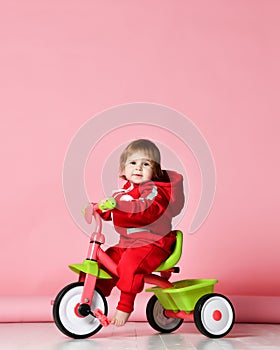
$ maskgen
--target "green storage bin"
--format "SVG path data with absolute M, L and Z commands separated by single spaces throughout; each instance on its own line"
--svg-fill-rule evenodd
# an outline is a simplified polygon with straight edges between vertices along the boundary
M 213 293 L 214 285 L 219 281 L 215 279 L 192 279 L 188 280 L 184 280 L 173 282 L 173 287 L 164 289 L 156 286 L 145 290 L 148 292 L 153 292 L 157 297 L 162 305 L 164 309 L 168 310 L 179 311 L 185 311 L 189 313 L 193 311 L 196 303 L 202 296 L 206 294 Z

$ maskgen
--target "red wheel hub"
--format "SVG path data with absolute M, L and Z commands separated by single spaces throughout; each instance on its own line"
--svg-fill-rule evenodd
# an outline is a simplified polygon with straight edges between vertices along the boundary
M 222 317 L 222 313 L 218 310 L 215 310 L 212 315 L 213 319 L 216 321 L 220 321 Z
M 83 318 L 83 316 L 81 316 L 78 310 L 80 305 L 80 303 L 79 303 L 75 306 L 74 311 L 76 316 L 80 318 Z

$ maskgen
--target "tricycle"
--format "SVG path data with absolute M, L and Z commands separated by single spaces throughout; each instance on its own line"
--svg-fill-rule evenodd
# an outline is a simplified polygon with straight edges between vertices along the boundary
M 183 235 L 180 230 L 176 230 L 176 241 L 173 253 L 151 274 L 145 276 L 145 282 L 154 286 L 144 291 L 153 293 L 146 306 L 146 314 L 147 320 L 151 327 L 159 332 L 166 333 L 172 332 L 179 328 L 185 320 L 192 320 L 200 332 L 204 335 L 211 338 L 219 338 L 228 334 L 234 325 L 235 315 L 234 309 L 230 300 L 222 294 L 214 293 L 214 286 L 218 281 L 214 279 L 190 279 L 170 282 L 171 273 L 179 273 L 180 269 L 176 265 L 180 259 L 182 252 Z M 103 328 L 109 325 L 107 300 L 102 293 L 96 286 L 97 279 L 111 279 L 111 274 L 117 276 L 117 266 L 101 247 L 106 238 L 102 232 L 102 221 L 96 210 L 98 205 L 89 204 L 84 211 L 85 218 L 89 224 L 94 216 L 95 222 L 95 229 L 91 235 L 86 259 L 82 263 L 69 265 L 70 269 L 79 275 L 78 281 L 65 286 L 57 295 L 53 303 L 53 315 L 54 321 L 59 330 L 69 337 L 79 339 L 91 337 Z M 102 205 L 102 210 L 111 209 L 115 206 L 114 199 L 110 199 Z M 102 269 L 101 265 L 105 267 L 106 271 Z

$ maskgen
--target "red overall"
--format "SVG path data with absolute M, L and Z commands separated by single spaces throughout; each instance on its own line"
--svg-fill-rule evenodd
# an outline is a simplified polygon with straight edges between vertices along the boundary
M 98 280 L 97 286 L 101 289 L 105 296 L 109 295 L 115 284 L 121 292 L 120 300 L 116 309 L 129 313 L 133 311 L 134 300 L 137 293 L 141 292 L 144 287 L 144 276 L 151 273 L 164 261 L 165 261 L 172 251 L 175 240 L 175 236 L 171 231 L 171 222 L 173 217 L 179 214 L 184 204 L 183 179 L 181 175 L 171 171 L 167 172 L 170 181 L 164 182 L 155 182 L 151 181 L 138 185 L 128 182 L 125 184 L 123 189 L 114 193 L 117 204 L 116 208 L 111 211 L 98 211 L 104 220 L 113 220 L 114 226 L 116 230 L 120 235 L 120 242 L 115 246 L 110 248 L 106 251 L 111 258 L 117 263 L 117 271 L 119 276 L 109 280 Z

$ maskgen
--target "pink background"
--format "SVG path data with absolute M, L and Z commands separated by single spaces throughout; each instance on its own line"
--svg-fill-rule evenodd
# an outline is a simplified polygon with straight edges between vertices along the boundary
M 74 223 L 65 206 L 62 184 L 63 161 L 70 141 L 82 124 L 99 112 L 116 105 L 142 101 L 166 105 L 177 110 L 191 119 L 204 135 L 212 151 L 217 171 L 217 191 L 212 211 L 201 229 L 193 235 L 185 235 L 184 254 L 180 263 L 182 270 L 180 278 L 214 277 L 220 280 L 216 290 L 233 297 L 239 321 L 280 321 L 276 305 L 280 305 L 279 250 L 280 217 L 279 212 L 280 177 L 279 156 L 279 83 L 280 79 L 279 20 L 280 2 L 271 0 L 203 1 L 96 1 L 12 0 L 2 4 L 0 25 L 1 45 L 0 69 L 1 75 L 1 254 L 0 321 L 51 320 L 50 300 L 66 284 L 77 279 L 66 266 L 84 259 L 88 241 Z M 142 319 L 139 304 L 145 303 L 147 295 L 139 296 L 135 318 Z M 187 214 L 180 224 L 182 230 L 190 225 Z M 123 142 L 132 137 L 123 128 Z M 17 306 L 12 312 L 5 307 L 15 302 Z M 104 155 L 95 154 L 99 163 Z M 155 134 L 155 141 L 165 142 Z M 188 169 L 193 176 L 196 170 Z

